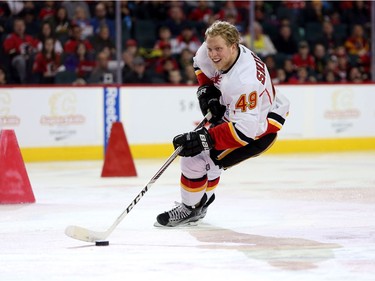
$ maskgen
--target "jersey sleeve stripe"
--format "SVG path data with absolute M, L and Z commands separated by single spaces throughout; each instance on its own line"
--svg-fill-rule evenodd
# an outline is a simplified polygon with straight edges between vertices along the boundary
M 276 127 L 280 130 L 282 128 L 282 124 L 281 124 L 275 120 L 273 120 L 269 118 L 268 119 L 268 123 Z
M 237 148 L 232 148 L 234 149 L 227 149 L 225 150 L 216 157 L 219 161 L 220 160 L 222 159 L 227 155 L 236 149 Z
M 212 81 L 203 73 L 201 69 L 197 68 L 196 70 L 195 68 L 195 75 L 196 75 L 199 86 L 210 84 L 212 84 Z
M 262 137 L 268 134 L 273 133 L 277 133 L 282 127 L 285 121 L 285 119 L 279 115 L 273 112 L 270 112 L 267 117 L 268 126 L 266 131 L 261 135 L 257 137 L 257 139 Z
M 215 149 L 220 150 L 225 150 L 231 148 L 236 148 L 241 147 L 248 144 L 252 139 L 246 137 L 246 136 L 236 129 L 233 123 L 229 122 L 230 123 L 224 123 L 217 126 L 209 129 L 209 133 L 214 141 L 214 145 Z
M 235 128 L 235 127 L 231 121 L 229 124 L 228 122 L 229 128 L 230 130 L 234 139 L 243 146 L 244 146 L 248 144 L 248 142 L 244 141 L 239 137 Z
M 269 114 L 268 112 L 267 118 L 276 121 L 274 122 L 278 122 L 282 127 L 285 122 L 285 119 L 283 117 L 276 113 L 272 112 L 270 112 Z

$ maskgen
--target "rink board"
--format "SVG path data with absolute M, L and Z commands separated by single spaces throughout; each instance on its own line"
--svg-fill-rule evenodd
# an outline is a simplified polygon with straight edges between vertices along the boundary
M 104 154 L 104 143 L 110 131 L 108 123 L 117 118 L 123 123 L 133 156 L 137 158 L 167 157 L 173 150 L 171 141 L 175 135 L 192 129 L 202 119 L 195 93 L 196 87 L 188 86 L 178 87 L 164 86 L 142 87 L 122 87 L 118 89 L 119 96 L 117 100 L 106 97 L 105 93 L 117 91 L 116 87 L 30 87 L 2 88 L 0 92 L 0 128 L 15 130 L 25 161 L 76 160 L 87 160 L 102 159 Z M 275 145 L 268 153 L 313 152 L 375 150 L 375 84 L 362 85 L 342 84 L 338 85 L 305 85 L 279 86 L 280 91 L 288 97 L 291 103 L 290 113 Z

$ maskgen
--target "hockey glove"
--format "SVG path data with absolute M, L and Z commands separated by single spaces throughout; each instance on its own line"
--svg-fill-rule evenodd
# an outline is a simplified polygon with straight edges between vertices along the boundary
M 225 112 L 226 108 L 225 106 L 220 104 L 219 99 L 221 95 L 221 92 L 213 85 L 203 85 L 199 87 L 197 91 L 197 95 L 201 111 L 204 117 L 207 113 L 209 109 L 213 117 L 209 120 L 212 123 L 216 123 L 221 120 Z
M 183 146 L 183 148 L 179 155 L 185 157 L 189 157 L 196 156 L 204 150 L 210 150 L 213 146 L 213 141 L 206 128 L 203 127 L 195 131 L 190 132 L 178 135 L 174 137 L 173 142 L 174 147 L 176 150 L 179 146 Z

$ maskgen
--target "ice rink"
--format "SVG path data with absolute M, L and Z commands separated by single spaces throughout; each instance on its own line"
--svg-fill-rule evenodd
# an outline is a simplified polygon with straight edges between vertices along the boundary
M 356 153 L 297 155 L 265 155 L 250 160 L 223 173 L 216 194 L 216 201 L 209 207 L 207 217 L 199 226 L 174 229 L 157 228 L 153 226 L 157 214 L 170 209 L 179 198 L 179 166 L 178 159 L 171 165 L 109 237 L 110 245 L 106 247 L 99 247 L 67 237 L 64 233 L 66 227 L 73 224 L 99 231 L 105 231 L 129 204 L 167 159 L 149 160 L 135 160 L 138 177 L 128 178 L 100 178 L 102 162 L 74 162 L 30 163 L 26 165 L 36 200 L 35 204 L 0 205 L 0 281 L 27 280 L 88 280 L 92 281 L 139 280 L 252 280 L 292 281 L 325 280 L 349 281 L 375 280 L 375 152 Z

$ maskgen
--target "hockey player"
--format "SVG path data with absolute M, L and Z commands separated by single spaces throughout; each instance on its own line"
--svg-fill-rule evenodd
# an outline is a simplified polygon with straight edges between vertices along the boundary
M 204 218 L 208 207 L 215 199 L 214 191 L 219 182 L 221 172 L 245 160 L 259 155 L 272 146 L 276 139 L 277 133 L 283 125 L 289 110 L 289 102 L 273 85 L 266 66 L 262 60 L 253 52 L 239 43 L 240 35 L 236 27 L 225 21 L 216 21 L 205 31 L 205 41 L 198 50 L 194 58 L 194 66 L 199 84 L 197 95 L 203 115 L 210 111 L 213 117 L 209 120 L 212 126 L 208 129 L 204 128 L 178 135 L 173 140 L 174 147 L 184 146 L 181 152 L 181 177 L 180 181 L 182 202 L 171 210 L 158 215 L 156 226 L 165 226 L 172 227 L 192 223 Z

